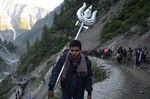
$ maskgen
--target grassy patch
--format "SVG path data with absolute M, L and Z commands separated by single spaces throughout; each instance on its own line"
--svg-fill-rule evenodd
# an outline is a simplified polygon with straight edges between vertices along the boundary
M 92 62 L 92 67 L 94 80 L 94 83 L 99 82 L 105 79 L 106 77 L 106 71 L 102 69 L 97 66 L 98 64 L 96 62 Z
M 106 42 L 107 40 L 111 39 L 116 36 L 120 34 L 122 34 L 129 30 L 130 27 L 134 25 L 138 24 L 144 28 L 148 28 L 147 27 L 146 19 L 149 17 L 150 13 L 149 15 L 150 10 L 150 6 L 148 6 L 150 3 L 150 1 L 148 0 L 131 0 L 131 1 L 125 4 L 123 9 L 122 10 L 122 11 L 118 17 L 112 18 L 112 21 L 111 22 L 106 24 L 103 29 L 101 35 L 102 42 Z M 145 29 L 143 30 L 148 30 L 146 29 Z

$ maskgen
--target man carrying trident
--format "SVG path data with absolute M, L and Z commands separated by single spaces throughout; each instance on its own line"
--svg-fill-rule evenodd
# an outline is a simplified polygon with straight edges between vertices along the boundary
M 88 58 L 88 57 L 83 55 L 82 52 L 82 46 L 80 41 L 78 40 L 76 40 L 82 28 L 84 23 L 83 22 L 75 38 L 75 40 L 72 40 L 69 45 L 69 52 L 65 54 L 62 55 L 59 59 L 52 71 L 52 74 L 50 78 L 49 85 L 48 83 L 49 88 L 48 95 L 48 99 L 49 99 L 54 96 L 54 91 L 56 87 L 55 87 L 58 82 L 59 78 L 60 79 L 62 94 L 61 99 L 83 99 L 84 97 L 84 91 L 86 90 L 88 94 L 87 99 L 92 99 L 92 96 L 91 98 L 93 88 L 92 87 L 92 75 L 91 62 Z

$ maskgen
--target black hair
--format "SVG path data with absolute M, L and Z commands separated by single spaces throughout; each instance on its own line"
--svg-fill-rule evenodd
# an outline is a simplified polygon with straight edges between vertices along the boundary
M 78 40 L 72 40 L 69 45 L 69 47 L 73 47 L 76 46 L 80 48 L 81 50 L 82 48 L 82 46 L 80 41 Z

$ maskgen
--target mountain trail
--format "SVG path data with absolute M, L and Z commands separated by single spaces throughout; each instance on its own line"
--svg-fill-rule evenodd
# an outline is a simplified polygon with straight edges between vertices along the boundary
M 90 57 L 90 60 L 95 61 L 98 65 L 101 68 L 105 69 L 107 72 L 107 78 L 101 82 L 100 82 L 93 84 L 93 91 L 92 95 L 93 99 L 149 99 L 150 95 L 150 72 L 141 68 L 140 69 L 136 68 L 133 67 L 134 64 L 133 63 L 129 66 L 123 63 L 122 65 L 118 65 L 115 59 L 115 58 L 102 59 L 93 57 Z M 51 69 L 50 69 L 47 74 L 49 75 L 45 78 L 45 83 L 41 83 L 37 89 L 34 89 L 36 90 L 25 95 L 25 96 L 27 96 L 22 99 L 27 99 L 27 97 L 30 93 L 33 97 L 33 99 L 46 99 L 48 90 L 48 87 L 49 77 L 51 73 Z M 149 63 L 143 64 L 141 64 L 142 67 L 146 67 L 149 66 Z M 85 98 L 83 99 L 86 99 L 87 92 L 86 94 L 85 92 Z M 150 71 L 150 68 L 148 68 L 149 69 Z

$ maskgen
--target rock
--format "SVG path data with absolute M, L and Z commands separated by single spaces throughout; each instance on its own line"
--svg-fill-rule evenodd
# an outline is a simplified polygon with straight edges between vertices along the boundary
M 147 21 L 148 26 L 150 26 L 150 16 L 149 18 L 148 16 Z
M 130 32 L 133 33 L 140 31 L 142 27 L 138 25 L 134 25 L 136 26 L 131 27 Z
M 142 91 L 140 91 L 140 94 L 144 94 L 144 92 Z

